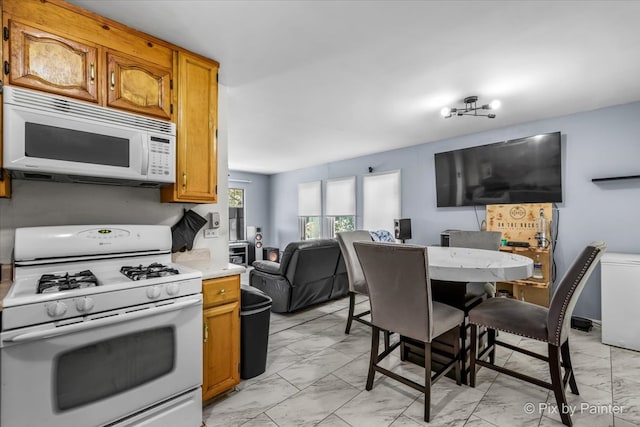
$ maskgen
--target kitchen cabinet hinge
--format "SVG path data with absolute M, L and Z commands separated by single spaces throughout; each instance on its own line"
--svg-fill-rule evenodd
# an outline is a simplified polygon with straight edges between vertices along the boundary
M 173 104 L 170 104 L 170 114 L 173 114 Z
M 215 189 L 215 193 L 217 196 L 218 192 L 218 187 L 216 184 Z
M 219 80 L 219 74 L 216 74 L 216 81 L 218 84 Z
M 4 93 L 3 92 L 3 82 L 4 81 L 0 80 L 0 94 Z
M 4 74 L 7 75 L 9 74 L 10 70 L 10 65 L 8 61 L 4 61 Z
M 4 41 L 8 41 L 9 39 L 9 35 L 10 35 L 8 27 L 4 26 L 6 27 L 3 27 L 3 39 Z
M 217 141 L 218 137 L 218 129 L 216 129 L 215 132 L 215 138 Z
M 170 83 L 170 89 L 173 90 L 173 81 L 171 78 Z

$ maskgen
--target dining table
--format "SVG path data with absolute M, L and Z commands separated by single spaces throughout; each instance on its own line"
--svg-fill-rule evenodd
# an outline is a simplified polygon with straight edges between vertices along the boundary
M 495 250 L 440 246 L 427 246 L 428 269 L 430 278 L 432 297 L 433 301 L 444 303 L 467 311 L 470 303 L 474 305 L 481 303 L 487 296 L 481 295 L 470 296 L 467 292 L 467 282 L 502 282 L 530 278 L 533 273 L 533 259 L 512 253 Z M 416 363 L 424 364 L 424 353 L 422 344 L 405 337 L 401 337 L 403 344 L 401 348 L 401 359 L 410 360 Z M 432 344 L 432 359 L 433 369 L 437 371 L 439 365 L 440 355 L 449 353 L 452 348 L 452 336 L 450 334 L 436 338 Z M 468 353 L 467 327 L 461 331 L 461 343 L 465 355 Z M 462 360 L 463 373 L 462 382 L 466 383 L 468 369 L 465 356 Z
M 533 262 L 531 258 L 507 252 L 491 250 L 440 246 L 427 246 L 429 274 L 432 280 L 438 280 L 463 283 L 472 282 L 493 282 L 525 279 L 533 275 Z

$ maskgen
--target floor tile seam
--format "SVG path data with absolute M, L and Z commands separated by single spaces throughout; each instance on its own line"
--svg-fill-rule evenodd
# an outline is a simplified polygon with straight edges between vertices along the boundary
M 280 425 L 272 418 L 267 414 L 266 415 L 266 411 L 264 412 L 263 412 L 266 417 L 277 426 L 280 427 Z
M 362 352 L 353 358 L 352 361 L 357 359 L 368 353 L 369 353 L 369 351 L 366 351 Z M 337 351 L 346 356 L 351 357 L 351 355 L 347 353 L 337 349 L 333 349 L 336 351 Z M 333 348 L 333 346 L 327 348 Z M 337 342 L 336 344 L 338 344 Z
M 475 417 L 491 425 L 492 426 L 499 427 L 498 425 L 491 422 L 477 415 L 474 415 L 473 411 L 465 421 L 465 426 L 470 421 L 471 417 Z M 475 412 L 475 407 L 474 410 Z
M 491 383 L 484 392 L 481 398 L 479 399 L 469 417 L 465 423 L 468 422 L 471 417 L 475 415 L 476 417 L 481 419 L 493 425 L 496 425 L 487 420 L 475 414 L 479 406 L 482 401 L 488 394 L 492 387 L 496 382 L 500 375 L 503 375 L 508 378 L 514 378 L 508 375 L 495 371 L 493 372 L 498 372 L 498 374 L 491 382 Z M 509 355 L 505 361 L 504 366 L 507 364 L 514 354 L 516 352 L 512 351 Z M 542 415 L 541 413 L 538 422 L 538 427 L 541 423 L 542 419 Z M 547 390 L 547 395 L 546 400 L 548 400 L 550 392 L 551 391 Z M 522 381 L 521 382 L 526 384 L 526 382 Z
M 640 420 L 637 419 L 633 420 L 619 415 L 624 415 L 624 413 L 622 414 L 618 414 L 614 415 L 614 427 L 615 425 L 615 419 L 618 418 L 623 421 L 631 424 L 640 426 Z
M 389 422 L 389 426 L 396 422 L 400 417 L 404 416 L 409 419 L 413 421 L 413 418 L 409 416 L 405 415 L 405 412 L 409 410 L 412 405 L 417 402 L 420 398 L 425 396 L 424 393 L 419 393 L 413 400 L 398 416 L 394 418 L 394 419 L 390 424 Z
M 326 350 L 331 348 L 331 349 L 340 353 L 346 356 L 351 356 L 349 355 L 332 348 L 332 346 L 337 344 L 341 342 L 342 341 L 337 342 L 312 353 L 299 353 L 289 347 L 289 345 L 293 345 L 299 341 L 295 341 L 283 347 L 294 353 L 298 356 L 299 356 L 304 360 L 306 360 Z M 309 338 L 304 338 L 307 339 Z
M 288 399 L 297 394 L 301 391 L 305 389 L 303 388 L 301 388 L 292 383 L 288 380 L 282 376 L 278 373 L 274 374 L 275 375 L 276 375 L 292 386 L 298 390 L 298 392 L 297 392 L 283 400 L 274 405 L 275 406 L 283 401 Z M 273 406 L 269 408 L 270 410 Z M 263 411 L 266 412 L 266 411 L 267 410 Z
M 340 406 L 330 413 L 327 416 L 314 425 L 317 425 L 333 414 L 334 415 L 344 421 L 347 425 L 352 426 L 352 425 L 337 415 L 336 412 L 345 405 L 357 397 L 361 392 L 359 388 L 345 380 L 334 374 L 334 371 L 322 377 L 317 379 L 317 380 L 303 388 L 293 395 L 289 396 L 286 400 L 294 398 L 294 397 L 307 389 L 318 382 L 325 379 L 331 375 L 337 379 L 343 382 L 347 385 L 354 389 L 357 393 L 353 397 L 346 401 Z M 264 411 L 266 416 L 267 411 L 274 407 Z
M 322 315 L 321 316 L 303 321 L 299 323 L 294 324 L 284 329 L 278 331 L 277 333 L 287 330 L 310 322 L 315 321 L 321 318 L 331 314 L 332 313 L 326 313 Z
M 260 413 L 258 414 L 254 417 L 248 419 L 247 422 L 248 421 L 257 417 L 261 414 L 263 413 L 267 416 L 266 412 L 285 401 L 296 395 L 300 393 L 301 389 L 290 382 L 285 378 L 279 375 L 279 373 L 276 373 L 266 378 L 271 378 L 275 376 L 277 376 L 293 387 L 297 390 L 297 392 L 274 403 L 269 406 Z M 242 390 L 237 391 L 241 393 Z
M 328 350 L 326 349 L 331 349 L 347 357 L 351 357 L 351 355 L 341 351 L 333 348 L 333 346 L 338 344 L 342 342 L 342 340 L 329 346 L 312 353 L 306 354 L 308 355 L 298 353 L 294 350 L 288 348 L 288 346 L 297 342 L 297 340 L 283 347 L 279 347 L 276 349 L 285 348 L 294 353 L 302 358 L 302 360 L 307 360 L 322 352 Z M 350 361 L 345 363 L 345 365 L 362 356 L 362 355 L 370 352 L 370 349 L 359 354 L 355 357 L 353 357 Z M 337 370 L 343 367 L 343 365 L 335 369 Z M 345 334 L 345 338 L 343 340 L 349 336 Z
M 370 390 L 366 390 L 366 388 L 363 390 L 361 390 L 350 399 L 346 401 L 339 407 L 335 409 L 332 413 L 333 414 L 348 425 L 353 426 L 352 424 L 345 420 L 337 414 L 338 411 L 346 405 L 355 399 L 364 391 L 368 393 L 370 392 Z M 346 383 L 353 387 L 354 389 L 359 390 L 359 388 L 347 381 L 341 378 L 336 375 L 333 376 L 335 376 Z M 328 375 L 333 375 L 333 373 L 332 373 Z

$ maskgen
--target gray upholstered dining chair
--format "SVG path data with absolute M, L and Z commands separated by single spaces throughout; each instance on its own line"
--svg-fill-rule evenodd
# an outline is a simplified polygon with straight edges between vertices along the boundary
M 370 314 L 370 310 L 366 310 L 355 315 L 355 298 L 356 294 L 369 295 L 367 285 L 362 270 L 361 266 L 354 248 L 353 243 L 357 241 L 372 241 L 372 237 L 369 231 L 363 230 L 357 230 L 337 233 L 337 239 L 346 265 L 349 287 L 349 308 L 345 334 L 349 334 L 353 320 L 371 327 L 371 323 L 362 318 Z M 384 338 L 385 348 L 389 348 L 390 344 L 390 331 L 384 331 Z
M 469 320 L 471 324 L 471 337 L 470 382 L 471 387 L 475 387 L 476 364 L 554 391 L 558 409 L 567 407 L 565 390 L 568 383 L 573 394 L 579 394 L 570 358 L 569 335 L 571 315 L 582 290 L 606 249 L 605 243 L 591 243 L 580 253 L 557 286 L 548 308 L 513 299 L 501 298 L 491 298 L 469 311 Z M 538 359 L 548 362 L 551 379 L 551 383 L 494 364 L 496 346 L 502 346 Z M 530 338 L 547 343 L 548 352 L 546 356 L 497 340 L 494 333 L 498 330 Z M 488 329 L 488 338 L 487 347 L 477 354 L 477 331 L 479 326 Z M 560 410 L 562 423 L 571 427 L 572 421 L 568 411 Z M 482 360 L 489 354 L 489 361 Z M 564 367 L 564 377 L 561 371 Z
M 428 265 L 427 248 L 422 246 L 372 242 L 355 242 L 354 246 L 368 287 L 371 306 L 372 339 L 369 368 L 366 386 L 366 390 L 372 390 L 375 372 L 380 372 L 425 394 L 424 420 L 428 422 L 430 418 L 431 384 L 439 379 L 454 367 L 457 381 L 460 385 L 460 366 L 459 333 L 464 316 L 462 311 L 448 305 L 432 301 Z M 400 345 L 400 340 L 379 354 L 379 330 L 391 330 L 401 335 L 423 343 L 425 355 L 425 380 L 423 385 L 402 376 L 379 365 L 381 361 Z M 432 349 L 431 344 L 433 338 L 446 333 L 455 334 L 453 357 L 439 370 L 432 375 L 431 370 Z
M 370 314 L 370 309 L 354 315 L 356 294 L 369 295 L 367 285 L 353 245 L 357 241 L 372 241 L 369 231 L 363 230 L 356 230 L 337 233 L 337 238 L 346 266 L 349 285 L 349 309 L 346 327 L 345 334 L 349 334 L 353 320 L 370 326 L 371 323 L 361 318 Z

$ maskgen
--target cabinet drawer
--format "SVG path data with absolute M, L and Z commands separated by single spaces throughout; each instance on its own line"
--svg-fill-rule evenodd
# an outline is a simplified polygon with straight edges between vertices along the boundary
M 203 281 L 203 285 L 204 307 L 213 306 L 239 300 L 240 294 L 240 276 L 238 275 L 228 277 L 206 280 Z

